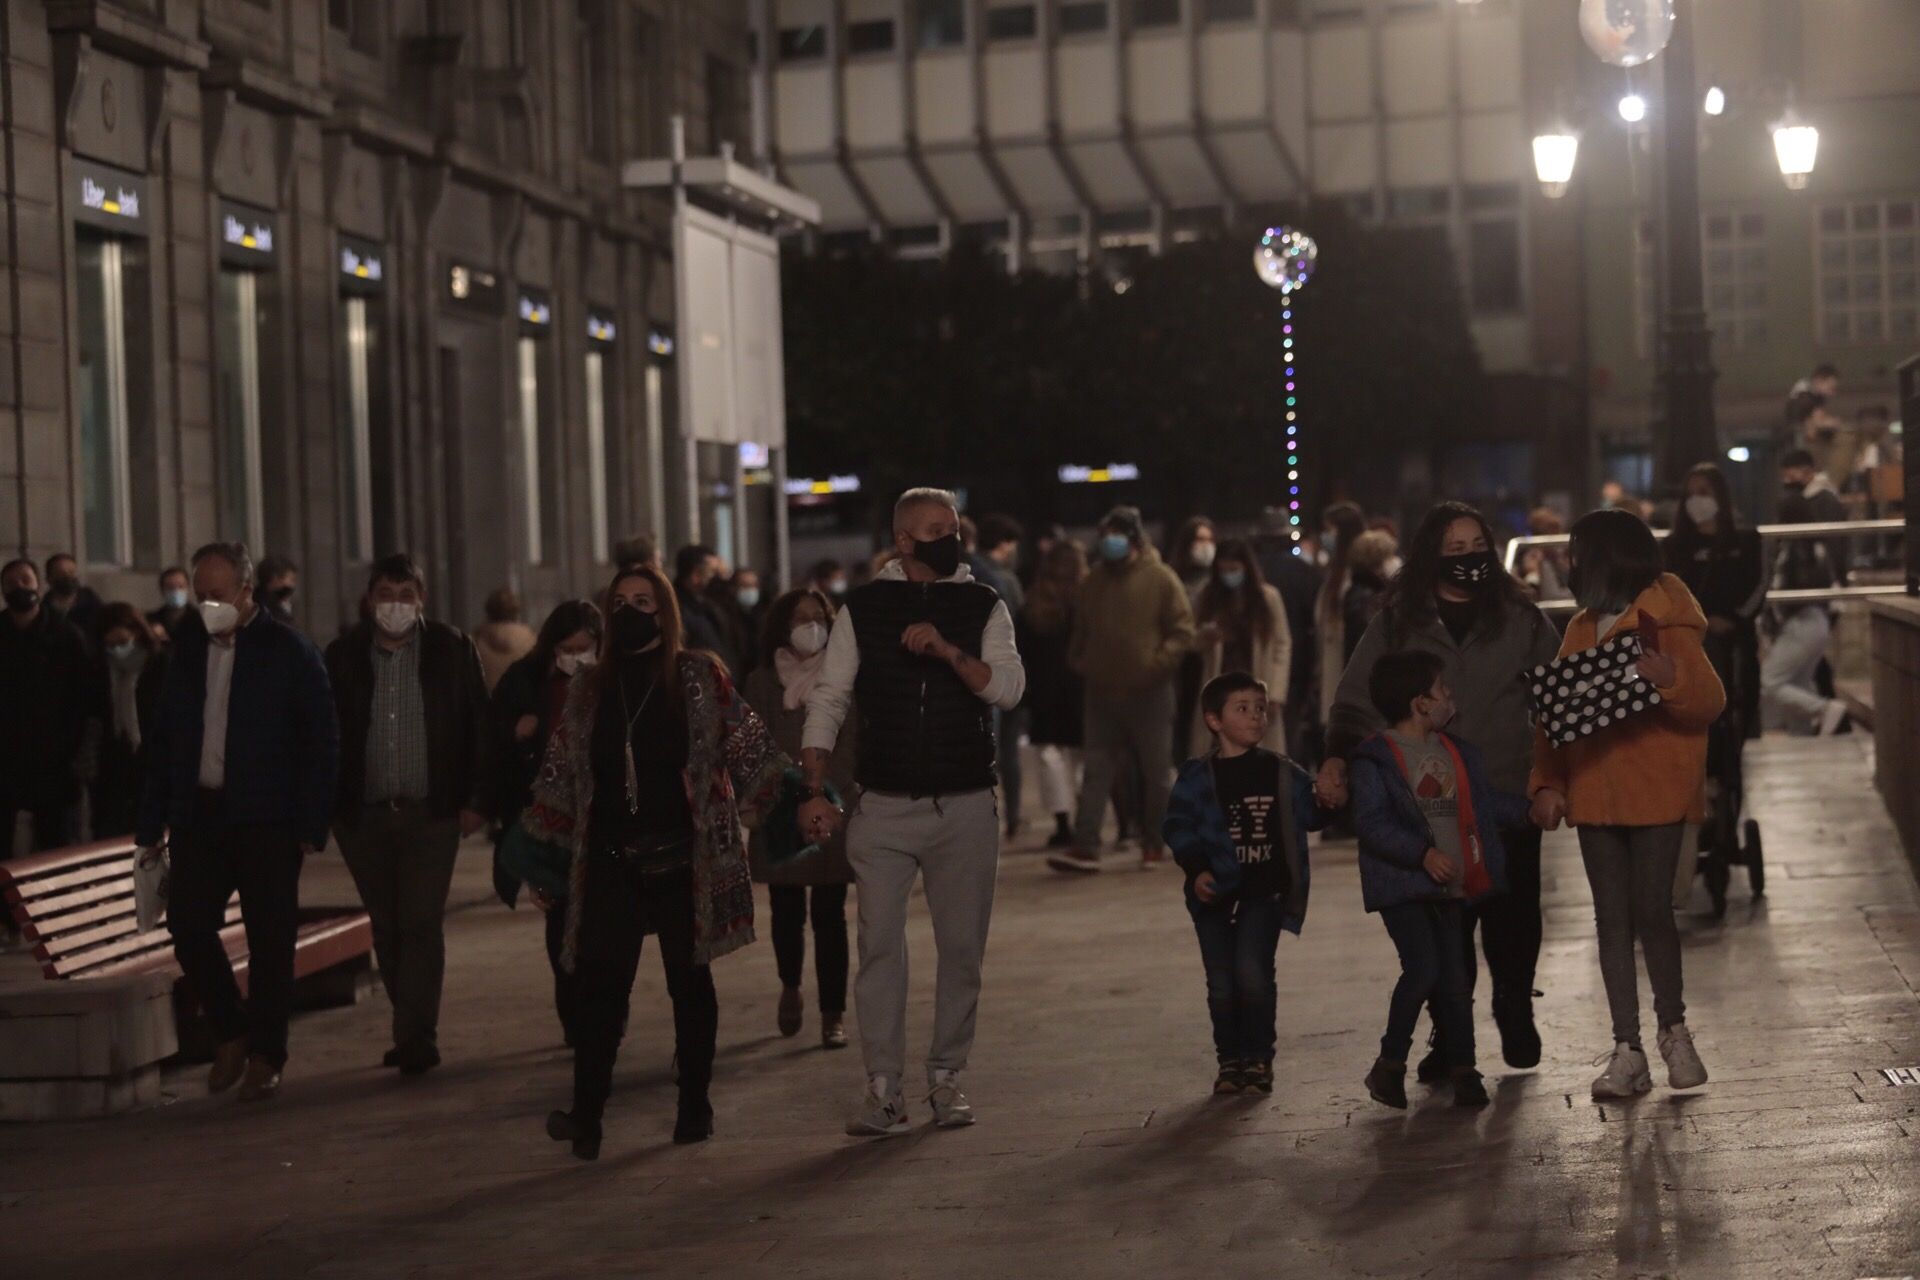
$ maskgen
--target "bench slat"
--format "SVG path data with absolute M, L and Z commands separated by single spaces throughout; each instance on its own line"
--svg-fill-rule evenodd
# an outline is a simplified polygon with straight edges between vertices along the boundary
M 33 899 L 30 903 L 22 904 L 29 909 L 25 912 L 35 918 L 46 918 L 92 904 L 117 898 L 133 899 L 133 882 L 130 874 L 117 880 L 102 881 L 94 885 L 46 897 Z
M 120 857 L 130 857 L 136 846 L 130 838 L 120 838 L 46 851 L 0 863 L 0 883 L 33 879 L 49 872 Z
M 131 881 L 132 869 L 131 850 L 118 859 L 105 859 L 75 866 L 64 873 L 33 878 L 15 877 L 5 890 L 10 900 L 15 898 L 30 903 L 41 896 L 100 882 L 123 874 Z
M 157 947 L 172 948 L 171 936 L 164 924 L 143 934 L 133 931 L 134 917 L 130 914 L 114 924 L 89 930 L 76 935 L 61 935 L 35 944 L 35 954 L 51 977 L 69 977 L 105 961 Z M 240 919 L 241 909 L 238 900 L 229 901 L 224 915 L 229 927 Z

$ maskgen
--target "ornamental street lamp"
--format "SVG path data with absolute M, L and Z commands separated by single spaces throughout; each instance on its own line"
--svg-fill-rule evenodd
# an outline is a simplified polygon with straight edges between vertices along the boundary
M 1785 118 L 1773 128 L 1773 139 L 1777 161 L 1787 188 L 1800 191 L 1807 187 L 1817 159 L 1819 140 L 1819 130 L 1801 120 L 1791 109 Z
M 1579 144 L 1579 137 L 1566 128 L 1558 128 L 1534 137 L 1532 144 L 1536 173 L 1547 198 L 1558 199 L 1565 195 L 1576 167 Z

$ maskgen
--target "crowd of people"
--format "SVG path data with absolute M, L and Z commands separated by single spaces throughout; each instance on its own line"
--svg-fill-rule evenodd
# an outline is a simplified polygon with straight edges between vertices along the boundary
M 1834 586 L 1850 564 L 1844 540 L 1794 541 L 1770 561 L 1715 465 L 1690 473 L 1663 548 L 1633 500 L 1618 492 L 1507 572 L 1493 526 L 1470 505 L 1438 503 L 1403 544 L 1393 522 L 1335 502 L 1306 543 L 1277 509 L 1245 531 L 1196 516 L 1157 547 L 1139 510 L 1114 507 L 1085 546 L 1056 526 L 1032 536 L 1008 516 L 964 517 L 952 493 L 915 488 L 893 508 L 890 541 L 869 564 L 823 561 L 779 595 L 702 545 L 679 549 L 668 572 L 650 538 L 620 544 L 618 570 L 598 596 L 561 601 L 534 631 L 510 590 L 495 591 L 472 635 L 430 617 L 427 577 L 404 553 L 372 565 L 356 623 L 322 650 L 294 625 L 298 567 L 217 542 L 161 575 L 156 609 L 100 601 L 67 556 L 6 564 L 0 646 L 2 858 L 24 813 L 36 847 L 131 835 L 142 859 L 168 859 L 167 928 L 218 1045 L 208 1085 L 256 1101 L 277 1093 L 285 1066 L 301 861 L 335 842 L 366 907 L 393 1023 L 385 1065 L 414 1076 L 438 1066 L 445 908 L 462 839 L 490 832 L 500 898 L 541 910 L 556 1016 L 575 1063 L 572 1103 L 548 1117 L 549 1135 L 596 1157 L 644 937 L 655 937 L 674 1011 L 679 1143 L 708 1137 L 719 1007 L 710 964 L 754 940 L 755 884 L 766 885 L 781 1034 L 803 1031 L 809 930 L 820 1045 L 844 1049 L 851 985 L 867 1085 L 847 1132 L 882 1137 L 908 1128 L 906 905 L 918 881 L 933 919 L 938 981 L 924 1097 L 942 1128 L 974 1121 L 961 1080 L 972 1046 L 1001 842 L 1021 833 L 1024 754 L 1048 818 L 1046 864 L 1068 879 L 1099 874 L 1129 845 L 1145 869 L 1177 865 L 1204 970 L 1220 1094 L 1274 1089 L 1278 940 L 1304 927 L 1311 877 L 1308 834 L 1331 826 L 1356 836 L 1365 908 L 1383 921 L 1401 968 L 1366 1089 L 1399 1108 L 1420 1009 L 1431 1010 L 1432 1040 L 1415 1076 L 1483 1105 L 1472 1014 L 1480 941 L 1504 1060 L 1526 1070 L 1543 1056 L 1532 1005 L 1541 934 L 1541 832 L 1573 824 L 1590 881 L 1614 1046 L 1593 1095 L 1626 1097 L 1651 1087 L 1637 1004 L 1636 941 L 1654 990 L 1659 1047 L 1675 1089 L 1707 1079 L 1687 1028 L 1672 894 L 1688 877 L 1687 823 L 1700 820 L 1714 726 L 1766 712 L 1803 733 L 1844 729 L 1845 707 L 1819 685 L 1828 606 L 1795 601 L 1767 614 L 1769 589 Z M 1535 669 L 1631 634 L 1642 642 L 1633 669 L 1658 704 L 1607 732 L 1560 744 L 1543 732 L 1529 694 Z M 1781 520 L 1837 520 L 1837 489 L 1808 450 L 1783 457 Z M 251 955 L 244 999 L 219 936 L 237 890 Z M 1576 611 L 1562 629 L 1540 605 L 1570 599 Z M 857 885 L 857 968 L 846 906 Z M 1561 517 L 1540 511 L 1533 532 L 1559 533 Z

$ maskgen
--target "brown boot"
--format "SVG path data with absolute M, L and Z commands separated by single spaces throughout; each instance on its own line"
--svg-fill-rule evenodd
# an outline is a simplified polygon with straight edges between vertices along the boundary
M 276 1096 L 281 1084 L 281 1070 L 264 1057 L 254 1056 L 248 1060 L 245 1076 L 237 1096 L 241 1102 L 250 1102 L 268 1100 Z
M 248 1062 L 248 1045 L 245 1037 L 240 1037 L 218 1044 L 208 1078 L 208 1088 L 210 1095 L 224 1092 L 238 1083 L 246 1070 Z

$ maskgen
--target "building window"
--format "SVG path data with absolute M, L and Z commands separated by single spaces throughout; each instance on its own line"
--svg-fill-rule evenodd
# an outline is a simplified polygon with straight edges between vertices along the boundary
M 781 63 L 816 60 L 826 57 L 827 49 L 827 35 L 826 26 L 819 24 L 780 29 L 778 35 L 778 56 Z
M 938 49 L 962 46 L 966 41 L 965 0 L 916 0 L 916 27 L 919 47 L 923 49 Z
M 608 491 L 608 454 L 606 366 L 606 354 L 599 350 L 590 350 L 585 357 L 587 444 L 588 448 L 589 518 L 592 556 L 594 564 L 604 564 L 610 560 L 610 530 Z
M 612 65 L 614 47 L 605 37 L 606 14 L 602 0 L 579 0 L 576 9 L 576 73 L 578 77 L 582 148 L 586 154 L 597 159 L 611 159 L 614 146 L 614 96 L 617 84 Z
M 1202 17 L 1207 24 L 1219 24 L 1250 21 L 1256 17 L 1256 0 L 1202 0 Z
M 343 299 L 343 366 L 345 393 L 341 400 L 343 504 L 345 518 L 347 559 L 351 563 L 365 563 L 373 559 L 375 543 L 372 479 L 373 466 L 372 419 L 373 402 L 372 379 L 373 330 L 369 298 L 356 296 Z
M 1520 234 L 1517 219 L 1509 218 L 1473 220 L 1467 226 L 1469 294 L 1473 311 L 1478 314 L 1508 314 L 1521 310 Z
M 1397 221 L 1447 217 L 1452 207 L 1452 192 L 1448 187 L 1397 189 L 1388 192 L 1388 218 Z
M 877 19 L 848 23 L 846 30 L 847 51 L 852 55 L 888 53 L 894 50 L 896 42 L 895 23 L 890 19 Z
M 1770 302 L 1765 215 L 1756 211 L 1708 213 L 1703 219 L 1703 270 L 1707 312 L 1716 340 L 1733 348 L 1758 346 L 1768 342 Z
M 1869 344 L 1896 341 L 1907 344 L 1920 335 L 1920 291 L 1915 283 L 1920 270 L 1920 199 L 1852 201 L 1823 207 L 1818 212 L 1816 322 L 1819 341 L 1825 344 Z
M 1106 31 L 1109 24 L 1108 4 L 1105 0 L 1062 0 L 1059 11 L 1060 32 L 1064 35 L 1092 34 Z
M 670 81 L 662 60 L 664 49 L 660 36 L 658 18 L 636 7 L 629 11 L 634 30 L 630 46 L 632 53 L 632 71 L 618 88 L 626 96 L 627 142 L 629 153 L 642 156 L 657 156 L 667 151 L 666 122 L 669 114 L 663 104 L 663 95 Z
M 986 34 L 989 41 L 1033 39 L 1037 34 L 1037 11 L 1035 5 L 1030 3 L 991 8 L 986 11 Z
M 381 38 L 382 5 L 380 0 L 328 0 L 328 17 L 330 26 L 347 38 L 349 46 L 358 52 L 377 57 L 381 50 Z
M 1181 22 L 1180 0 L 1135 0 L 1133 8 L 1133 25 L 1137 28 L 1146 28 L 1177 25 Z
M 554 434 L 548 427 L 541 373 L 543 339 L 523 334 L 518 340 L 518 425 L 525 555 L 529 564 L 544 564 L 558 547 L 560 537 L 559 468 Z
M 261 330 L 264 320 L 259 291 L 259 276 L 251 271 L 224 267 L 220 272 L 216 331 L 218 379 L 221 416 L 217 478 L 219 491 L 218 513 L 221 537 L 259 547 L 265 542 L 262 496 Z
M 96 565 L 127 565 L 132 561 L 129 483 L 129 419 L 127 381 L 124 245 L 121 241 L 82 232 L 76 236 L 79 400 L 83 520 L 86 558 Z
M 734 65 L 723 58 L 709 55 L 706 65 L 706 81 L 709 139 L 711 150 L 717 154 L 722 146 L 730 143 L 740 150 L 749 150 L 749 140 L 744 135 L 740 78 Z

